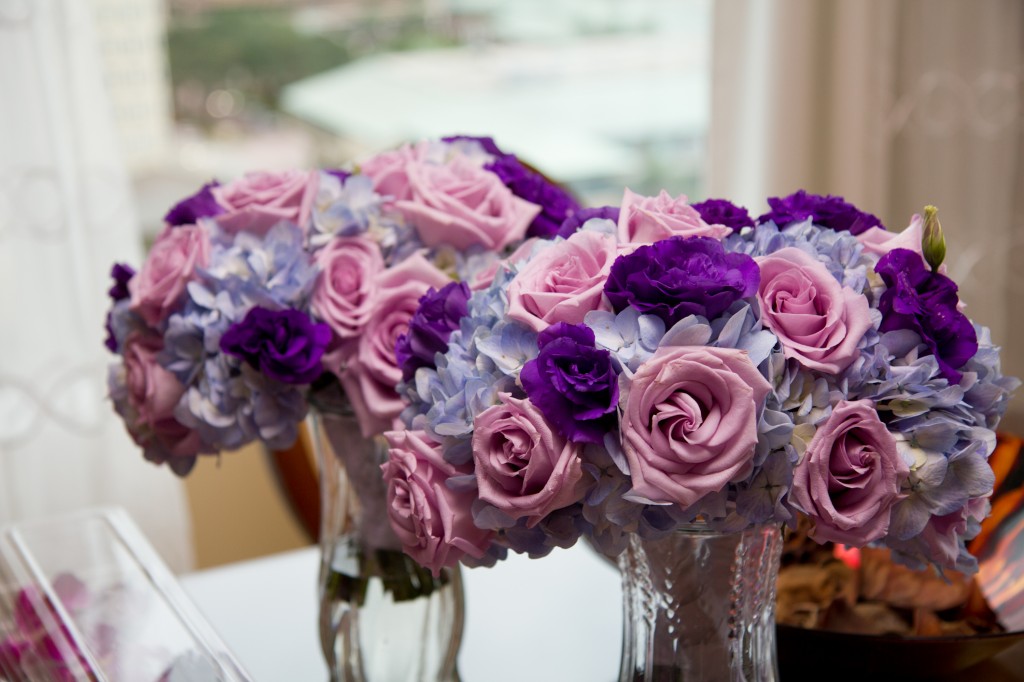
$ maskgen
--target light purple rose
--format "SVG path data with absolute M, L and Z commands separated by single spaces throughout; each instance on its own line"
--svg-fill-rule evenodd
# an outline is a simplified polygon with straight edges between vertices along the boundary
M 902 498 L 901 488 L 910 471 L 898 452 L 895 438 L 881 421 L 871 400 L 840 401 L 824 424 L 820 425 L 795 469 L 789 500 L 815 523 L 810 536 L 818 542 L 830 541 L 859 547 L 884 537 L 888 531 L 892 507 Z
M 200 442 L 198 433 L 184 426 L 174 418 L 173 413 L 185 390 L 185 386 L 172 374 L 158 363 L 157 356 L 163 348 L 163 340 L 159 336 L 131 333 L 124 343 L 123 357 L 127 398 L 132 414 L 125 417 L 130 436 L 141 446 L 156 449 L 174 457 L 187 457 L 196 455 L 200 450 Z
M 789 247 L 756 259 L 761 275 L 758 293 L 763 324 L 779 338 L 786 358 L 795 358 L 805 368 L 835 374 L 845 369 L 858 356 L 858 344 L 871 325 L 868 302 L 865 296 L 839 283 L 818 260 L 800 249 Z
M 415 228 L 422 241 L 429 247 L 448 245 L 460 250 L 479 245 L 491 250 L 499 250 L 523 238 L 529 225 L 542 208 L 516 196 L 505 186 L 497 175 L 485 170 L 471 160 L 461 155 L 444 164 L 412 161 L 406 165 L 410 198 L 396 200 L 395 205 Z
M 450 278 L 417 253 L 395 266 L 380 273 L 371 284 L 377 293 L 373 311 L 358 338 L 351 341 L 338 350 L 325 356 L 325 368 L 337 373 L 355 412 L 364 436 L 369 437 L 397 427 L 396 420 L 405 405 L 396 388 L 402 379 L 402 371 L 397 362 L 394 348 L 398 338 L 407 332 L 410 319 L 418 308 L 419 300 L 431 287 L 438 289 L 450 282 Z
M 701 217 L 698 211 L 688 204 L 686 196 L 682 195 L 674 199 L 663 189 L 657 197 L 644 197 L 626 189 L 618 219 L 618 239 L 621 244 L 635 243 L 646 244 L 676 236 L 701 236 L 710 237 L 720 240 L 732 233 L 732 229 L 723 225 L 708 225 Z
M 727 484 L 747 478 L 752 471 L 758 420 L 771 387 L 742 350 L 707 347 L 662 347 L 641 366 L 632 379 L 620 419 L 620 426 L 623 448 L 628 461 L 634 494 L 653 502 L 676 503 L 685 509 L 707 495 L 721 491 Z
M 474 420 L 473 457 L 480 499 L 494 506 L 514 519 L 526 518 L 528 527 L 532 527 L 553 511 L 573 504 L 581 499 L 587 484 L 583 476 L 581 456 L 582 446 L 566 439 L 528 399 L 517 399 L 502 393 L 499 403 L 478 414 Z
M 471 507 L 475 497 L 473 490 L 456 492 L 445 484 L 449 477 L 469 474 L 468 470 L 459 470 L 443 458 L 439 445 L 423 431 L 392 431 L 385 434 L 390 447 L 388 460 L 381 467 L 387 490 L 388 516 L 393 530 L 401 542 L 406 553 L 437 576 L 442 567 L 453 567 L 466 556 L 479 559 L 484 556 L 494 536 L 493 531 L 483 530 L 474 525 Z
M 331 327 L 336 337 L 343 340 L 359 335 L 375 309 L 378 294 L 375 284 L 377 277 L 384 269 L 384 261 L 379 247 L 374 241 L 361 237 L 334 237 L 317 255 L 317 263 L 320 269 L 310 301 L 312 312 Z
M 291 170 L 277 173 L 267 172 L 253 172 L 226 184 L 210 189 L 214 197 L 226 212 L 214 218 L 221 228 L 230 233 L 245 231 L 263 235 L 281 221 L 289 221 L 305 229 L 317 189 L 318 173 L 313 171 Z
M 912 218 L 909 226 L 900 233 L 890 232 L 878 226 L 873 226 L 855 236 L 866 252 L 882 256 L 894 249 L 900 248 L 910 250 L 922 255 L 923 217 L 919 214 L 915 214 Z
M 131 299 L 131 309 L 141 316 L 149 325 L 156 327 L 168 317 L 179 304 L 189 281 L 195 279 L 197 268 L 205 267 L 209 263 L 210 243 L 206 231 L 194 225 L 165 228 L 157 238 L 140 270 L 128 283 Z
M 575 233 L 566 240 L 557 242 L 547 247 L 526 264 L 508 285 L 508 317 L 539 332 L 556 323 L 581 324 L 587 312 L 594 310 L 612 310 L 603 294 L 605 283 L 617 254 L 615 238 L 595 232 L 584 231 Z
M 425 160 L 429 154 L 429 142 L 423 141 L 414 146 L 404 145 L 397 149 L 379 153 L 361 163 L 359 167 L 359 172 L 371 178 L 373 182 L 374 190 L 379 194 L 389 197 L 392 201 L 409 199 L 411 195 L 407 170 L 408 163 Z

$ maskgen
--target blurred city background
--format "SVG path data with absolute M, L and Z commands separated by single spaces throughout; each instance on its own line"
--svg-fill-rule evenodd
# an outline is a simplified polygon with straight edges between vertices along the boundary
M 229 0 L 94 0 L 103 67 L 145 234 L 155 233 L 168 206 L 209 178 L 230 179 L 248 170 L 342 165 L 405 141 L 453 133 L 493 135 L 500 146 L 524 158 L 573 190 L 587 203 L 616 202 L 625 184 L 640 192 L 668 188 L 675 193 L 700 194 L 709 110 L 710 0 Z

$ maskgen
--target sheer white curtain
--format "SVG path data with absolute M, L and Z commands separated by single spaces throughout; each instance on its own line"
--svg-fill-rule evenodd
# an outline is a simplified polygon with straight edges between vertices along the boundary
M 717 0 L 714 7 L 710 196 L 734 197 L 760 212 L 765 198 L 799 189 L 843 195 L 863 209 L 878 215 L 891 230 L 903 229 L 911 215 L 930 203 L 937 205 L 947 238 L 950 273 L 959 283 L 971 317 L 992 328 L 994 340 L 1004 348 L 1004 371 L 1024 378 L 1024 93 L 1024 2 L 1012 0 Z M 1024 432 L 1024 397 L 1012 402 L 1005 427 Z
M 126 434 L 105 396 L 106 367 L 111 357 L 102 346 L 109 269 L 114 260 L 140 263 L 140 242 L 126 172 L 117 150 L 109 104 L 106 100 L 88 3 L 77 0 L 0 0 L 0 326 L 0 523 L 98 505 L 123 505 L 174 570 L 184 570 L 192 565 L 190 528 L 183 487 L 170 472 L 148 465 Z

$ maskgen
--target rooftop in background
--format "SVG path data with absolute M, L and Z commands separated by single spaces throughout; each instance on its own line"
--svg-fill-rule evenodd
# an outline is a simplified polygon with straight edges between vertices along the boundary
M 699 174 L 699 164 L 709 116 L 708 34 L 697 32 L 685 38 L 675 33 L 627 33 L 539 43 L 494 44 L 371 56 L 284 87 L 280 103 L 282 110 L 337 135 L 366 144 L 368 151 L 390 147 L 404 140 L 452 134 L 491 134 L 503 146 L 570 184 L 586 186 L 604 181 L 616 183 L 652 176 Z

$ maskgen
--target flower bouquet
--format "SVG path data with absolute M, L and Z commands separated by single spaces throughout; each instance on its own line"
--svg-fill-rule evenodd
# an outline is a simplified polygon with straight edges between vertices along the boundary
M 986 513 L 994 476 L 986 460 L 995 445 L 994 428 L 1018 382 L 1000 374 L 998 350 L 985 329 L 970 322 L 942 265 L 946 248 L 933 207 L 897 235 L 840 198 L 799 193 L 769 200 L 770 211 L 753 221 L 746 210 L 717 199 L 689 206 L 684 197 L 641 197 L 627 190 L 621 206 L 579 211 L 561 225 L 554 240 L 527 242 L 499 265 L 490 281 L 480 278 L 425 298 L 409 325 L 409 335 L 431 336 L 431 352 L 404 361 L 405 429 L 389 432 L 390 456 L 385 466 L 391 523 L 410 556 L 435 572 L 448 565 L 491 565 L 510 549 L 537 557 L 584 537 L 609 556 L 617 556 L 626 578 L 626 639 L 621 679 L 646 679 L 667 669 L 687 671 L 701 679 L 728 678 L 730 666 L 755 671 L 754 679 L 774 679 L 773 608 L 781 525 L 806 515 L 813 540 L 888 547 L 905 564 L 971 572 L 976 565 L 964 546 Z
M 577 207 L 571 196 L 484 138 L 455 137 L 409 145 L 371 157 L 353 169 L 250 174 L 225 184 L 211 183 L 174 206 L 139 272 L 115 265 L 107 346 L 120 357 L 109 374 L 110 395 L 130 434 L 150 460 L 185 476 L 199 457 L 259 441 L 277 450 L 292 445 L 311 405 L 317 408 L 313 437 L 322 471 L 323 614 L 324 647 L 332 666 L 370 667 L 369 661 L 336 661 L 335 636 L 353 605 L 363 605 L 369 580 L 383 580 L 385 590 L 399 602 L 430 595 L 453 580 L 448 573 L 433 581 L 404 556 L 387 522 L 379 467 L 386 451 L 373 437 L 395 426 L 404 404 L 395 388 L 402 376 L 395 349 L 423 295 L 445 289 L 452 278 L 471 279 L 492 268 L 527 236 L 550 235 Z M 453 604 L 433 609 L 435 616 L 452 617 Z M 419 657 L 381 655 L 404 664 Z M 399 352 L 419 352 L 410 345 Z

